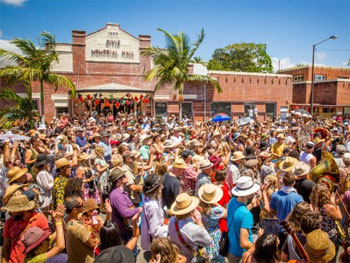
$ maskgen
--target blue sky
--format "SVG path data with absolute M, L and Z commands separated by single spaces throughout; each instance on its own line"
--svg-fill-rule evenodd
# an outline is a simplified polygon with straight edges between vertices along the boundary
M 153 0 L 104 1 L 90 0 L 48 0 L 44 1 L 32 0 L 0 0 L 0 47 L 9 47 L 8 40 L 14 37 L 35 39 L 41 31 L 48 31 L 55 35 L 58 42 L 71 42 L 71 29 L 84 30 L 89 33 L 105 26 L 106 22 L 114 22 L 119 23 L 123 29 L 136 36 L 140 34 L 152 35 L 152 45 L 164 46 L 164 39 L 162 33 L 155 30 L 159 27 L 173 33 L 181 31 L 188 33 L 191 39 L 195 39 L 201 28 L 205 29 L 206 37 L 197 54 L 205 60 L 209 60 L 214 50 L 232 43 L 247 42 L 266 43 L 268 48 L 268 54 L 272 57 L 275 67 L 280 59 L 282 68 L 290 67 L 298 63 L 310 63 L 312 55 L 312 45 L 332 35 L 339 35 L 338 40 L 329 40 L 318 47 L 315 63 L 332 66 L 345 66 L 350 57 L 350 1 L 334 0 L 264 0 L 254 1 L 246 0 L 242 1 L 230 0 L 189 0 L 185 1 Z

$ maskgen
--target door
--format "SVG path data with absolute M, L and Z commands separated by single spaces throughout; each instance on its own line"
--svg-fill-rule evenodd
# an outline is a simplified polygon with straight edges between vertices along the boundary
M 182 114 L 183 118 L 191 118 L 192 120 L 193 116 L 193 107 L 192 102 L 184 102 L 182 105 Z
M 249 117 L 254 118 L 255 103 L 254 105 L 254 103 L 244 103 L 244 115 L 245 117 Z
M 266 116 L 268 117 L 272 120 L 274 119 L 276 111 L 276 103 L 266 103 Z

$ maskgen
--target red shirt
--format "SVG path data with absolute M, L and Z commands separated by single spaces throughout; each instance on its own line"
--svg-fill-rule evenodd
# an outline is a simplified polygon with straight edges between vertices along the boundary
M 218 203 L 222 206 L 226 208 L 228 203 L 229 203 L 230 199 L 229 190 L 229 188 L 226 182 L 225 182 L 223 186 L 221 188 L 223 191 L 223 196 L 219 202 Z M 228 232 L 227 221 L 226 219 L 220 219 L 219 224 L 220 230 Z
M 24 230 L 25 230 L 31 227 L 38 227 L 44 230 L 48 230 L 49 228 L 47 218 L 43 214 L 39 213 L 33 212 L 30 218 L 24 221 L 22 220 L 17 220 L 15 221 L 12 217 L 8 219 L 5 223 L 4 227 L 3 236 L 5 238 L 9 238 L 11 245 L 9 259 L 9 263 L 23 263 L 26 256 L 24 254 L 25 246 L 21 240 Z

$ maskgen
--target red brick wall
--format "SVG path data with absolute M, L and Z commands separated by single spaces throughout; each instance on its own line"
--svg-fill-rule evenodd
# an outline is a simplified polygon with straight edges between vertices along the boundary
M 340 77 L 343 77 L 350 78 L 350 69 L 348 68 L 343 68 L 323 67 L 315 66 L 314 69 L 314 74 L 317 75 L 326 75 L 326 79 L 330 80 L 331 79 L 336 79 Z M 298 68 L 289 70 L 285 70 L 281 71 L 281 73 L 286 74 L 290 74 L 294 76 L 297 75 L 304 75 L 304 81 L 311 81 L 312 79 L 311 75 L 312 73 L 312 67 L 310 66 L 308 67 Z

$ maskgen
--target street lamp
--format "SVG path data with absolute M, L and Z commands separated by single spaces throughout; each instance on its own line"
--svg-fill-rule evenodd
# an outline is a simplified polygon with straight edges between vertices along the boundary
M 316 46 L 331 39 L 334 40 L 338 38 L 338 36 L 336 35 L 335 35 L 328 37 L 328 38 L 313 45 L 312 65 L 312 72 L 311 89 L 311 107 L 310 112 L 312 117 L 313 115 L 313 109 L 314 91 L 314 58 L 315 54 Z

